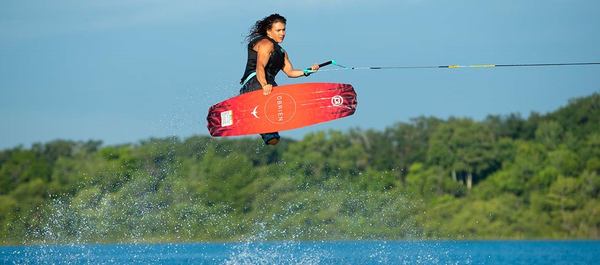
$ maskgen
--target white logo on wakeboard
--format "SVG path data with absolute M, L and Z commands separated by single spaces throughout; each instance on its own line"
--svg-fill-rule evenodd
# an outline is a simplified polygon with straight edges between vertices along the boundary
M 331 102 L 333 106 L 341 106 L 343 104 L 344 100 L 342 96 L 338 95 L 335 96 L 331 98 Z
M 296 102 L 294 98 L 290 95 L 285 93 L 279 93 L 277 94 L 271 94 L 271 95 L 265 104 L 264 111 L 264 115 L 268 121 L 274 124 L 282 124 L 286 123 L 290 121 L 295 117 L 296 111 Z
M 228 110 L 220 113 L 221 119 L 221 127 L 225 127 L 233 125 L 233 114 L 232 110 Z
M 258 106 L 256 106 L 251 113 L 255 118 L 259 118 L 257 115 L 257 110 Z

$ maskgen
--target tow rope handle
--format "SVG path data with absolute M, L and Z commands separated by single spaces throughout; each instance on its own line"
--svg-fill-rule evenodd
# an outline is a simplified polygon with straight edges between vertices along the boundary
M 325 66 L 333 64 L 333 65 L 337 65 L 338 64 L 334 61 L 336 60 L 330 60 L 325 62 L 324 62 L 318 65 L 320 68 Z M 313 71 L 310 67 L 303 69 L 303 71 L 305 76 L 308 76 L 317 71 Z

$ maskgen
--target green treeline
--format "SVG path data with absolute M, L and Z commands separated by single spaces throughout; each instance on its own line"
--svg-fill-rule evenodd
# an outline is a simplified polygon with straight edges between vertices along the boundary
M 25 148 L 19 147 L 0 152 L 0 244 L 23 244 L 51 242 L 108 242 L 342 239 L 404 239 L 437 238 L 480 239 L 600 238 L 600 93 L 572 100 L 568 105 L 552 113 L 542 115 L 533 113 L 526 119 L 518 115 L 490 116 L 482 121 L 461 118 L 439 119 L 425 116 L 391 126 L 382 131 L 354 129 L 344 132 L 332 131 L 309 134 L 299 141 L 286 139 L 276 147 L 264 147 L 258 138 L 214 139 L 204 136 L 144 140 L 136 144 L 104 146 L 98 141 L 78 142 L 58 140 Z

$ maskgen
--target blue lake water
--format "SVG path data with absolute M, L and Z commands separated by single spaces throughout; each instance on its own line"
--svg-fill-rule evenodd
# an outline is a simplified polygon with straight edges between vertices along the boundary
M 7 264 L 600 264 L 600 241 L 326 241 L 322 242 L 269 242 L 223 243 L 157 244 L 109 244 L 87 245 L 51 245 L 0 247 L 0 264 Z

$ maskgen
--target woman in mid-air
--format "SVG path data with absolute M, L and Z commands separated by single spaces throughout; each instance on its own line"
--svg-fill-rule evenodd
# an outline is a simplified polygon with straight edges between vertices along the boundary
M 294 69 L 290 61 L 287 53 L 279 44 L 283 42 L 286 32 L 286 19 L 282 16 L 278 14 L 272 14 L 256 22 L 247 37 L 248 42 L 248 57 L 245 70 L 241 80 L 242 86 L 240 90 L 240 94 L 262 89 L 264 95 L 270 94 L 274 86 L 278 86 L 274 78 L 281 69 L 288 77 L 293 78 L 310 75 L 311 72 L 318 71 L 319 67 L 316 63 L 308 71 L 304 70 Z M 276 132 L 260 134 L 266 145 L 276 145 L 279 141 L 280 135 Z

